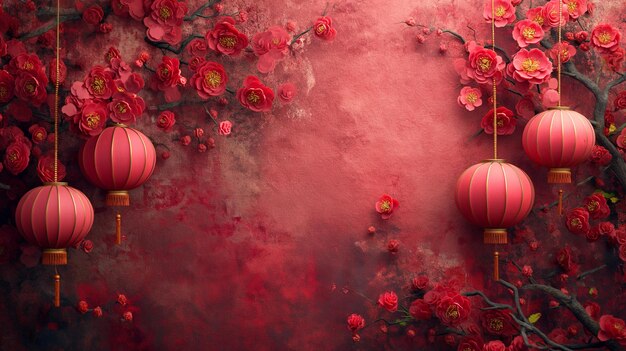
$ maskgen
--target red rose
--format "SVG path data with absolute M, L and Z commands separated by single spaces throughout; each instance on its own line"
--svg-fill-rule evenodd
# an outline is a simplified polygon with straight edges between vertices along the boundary
M 234 26 L 235 20 L 230 17 L 224 17 L 217 23 L 211 31 L 208 31 L 205 37 L 210 48 L 213 50 L 226 55 L 238 55 L 244 48 L 248 46 L 248 39 L 245 34 L 238 31 Z
M 47 100 L 47 95 L 46 86 L 48 83 L 48 79 L 43 70 L 36 72 L 31 72 L 23 71 L 19 72 L 15 79 L 15 94 L 18 98 L 27 103 L 32 104 L 37 107 Z
M 610 214 L 610 208 L 609 208 L 605 197 L 600 193 L 595 193 L 585 198 L 584 205 L 592 219 L 602 219 L 607 218 Z
M 106 125 L 107 116 L 108 114 L 106 105 L 102 102 L 88 101 L 83 107 L 78 124 L 78 128 L 84 135 L 93 136 L 100 134 Z
M 196 90 L 199 96 L 204 100 L 208 99 L 212 96 L 217 96 L 223 94 L 226 89 L 226 85 L 228 81 L 228 77 L 223 66 L 217 62 L 207 61 L 198 66 L 195 73 L 190 79 L 190 83 Z
M 386 194 L 385 194 L 380 197 L 380 199 L 376 202 L 375 207 L 376 211 L 381 214 L 382 219 L 389 219 L 394 210 L 399 207 L 399 203 L 397 200 Z
M 572 210 L 566 215 L 566 225 L 569 231 L 575 234 L 585 235 L 590 228 L 589 221 L 589 211 L 585 208 L 580 207 Z
M 592 162 L 601 166 L 606 166 L 611 162 L 612 158 L 612 156 L 608 150 L 602 146 L 598 145 L 594 145 L 590 158 Z
M 102 309 L 99 306 L 94 308 L 92 314 L 93 312 L 94 317 L 98 318 L 102 317 L 103 313 Z
M 191 142 L 191 137 L 188 135 L 182 136 L 180 140 L 182 145 L 186 146 L 190 144 Z
M 86 23 L 93 25 L 96 25 L 101 22 L 104 16 L 104 12 L 102 8 L 98 5 L 92 5 L 82 13 L 82 18 Z
M 409 308 L 409 312 L 412 317 L 417 320 L 429 320 L 432 316 L 432 312 L 429 304 L 422 299 L 415 299 L 411 304 Z
M 86 301 L 82 300 L 80 301 L 79 301 L 77 305 L 77 309 L 81 314 L 85 314 L 88 310 L 88 304 Z
M 103 99 L 109 99 L 112 95 L 115 90 L 114 88 L 113 81 L 115 73 L 111 70 L 102 66 L 96 65 L 90 71 L 87 75 L 84 80 L 84 86 L 91 95 L 96 98 Z
M 199 139 L 203 136 L 204 136 L 204 130 L 201 128 L 195 128 L 194 131 L 194 136 Z
M 429 281 L 429 280 L 428 276 L 424 275 L 420 275 L 420 276 L 414 278 L 411 282 L 411 286 L 413 290 L 424 290 L 428 287 Z
M 81 243 L 81 249 L 86 253 L 90 253 L 93 249 L 93 242 L 90 240 L 83 240 Z
M 602 315 L 599 320 L 600 330 L 597 336 L 600 341 L 606 341 L 610 339 L 614 339 L 623 345 L 626 345 L 626 324 L 623 319 L 616 318 L 611 315 Z
M 397 311 L 398 305 L 398 297 L 395 292 L 391 291 L 389 291 L 380 295 L 378 301 L 378 305 L 384 308 L 390 312 L 394 312 Z
M 244 80 L 243 87 L 238 90 L 236 95 L 241 105 L 253 111 L 258 112 L 268 111 L 271 110 L 273 99 L 274 101 L 274 92 L 263 84 L 256 76 L 249 76 Z
M 435 310 L 436 315 L 444 325 L 454 327 L 464 322 L 469 316 L 471 304 L 468 298 L 459 294 L 452 296 L 445 296 L 441 298 Z
M 614 105 L 616 110 L 626 109 L 626 90 L 622 90 L 624 91 L 619 92 L 615 99 L 614 100 Z
M 39 177 L 42 182 L 55 182 L 54 175 L 54 159 L 53 155 L 47 155 L 40 157 L 37 166 L 37 173 Z M 57 167 L 57 180 L 55 181 L 61 182 L 65 178 L 66 174 L 66 169 L 64 165 L 58 160 Z
M 286 83 L 279 86 L 278 91 L 278 95 L 281 101 L 286 102 L 286 103 L 291 102 L 296 95 L 297 92 L 295 84 L 291 83 Z
M 471 336 L 466 336 L 461 339 L 458 346 L 457 351 L 482 351 L 483 349 L 483 342 L 482 337 L 481 339 L 479 335 L 469 335 Z
M 174 125 L 176 121 L 174 113 L 166 110 L 166 111 L 161 112 L 157 119 L 157 124 L 158 128 L 162 129 L 165 131 L 169 131 Z
M 207 151 L 208 148 L 206 144 L 202 143 L 200 143 L 197 148 L 197 150 L 199 153 L 203 153 Z
M 14 97 L 15 80 L 9 72 L 5 70 L 0 70 L 0 104 L 6 104 Z
M 207 51 L 208 50 L 206 41 L 198 38 L 194 38 L 196 39 L 191 40 L 187 46 L 188 52 L 193 56 L 205 56 Z
M 482 351 L 504 351 L 506 350 L 506 346 L 503 342 L 499 340 L 494 340 L 496 341 L 491 341 L 484 345 Z
M 365 327 L 365 322 L 364 318 L 360 315 L 356 314 L 351 314 L 347 319 L 348 329 L 352 331 L 354 333 L 361 329 Z
M 30 159 L 30 147 L 23 140 L 19 139 L 10 144 L 5 151 L 4 166 L 11 174 L 16 175 L 20 173 L 26 169 L 29 163 Z
M 133 320 L 133 316 L 132 312 L 128 311 L 127 311 L 123 313 L 122 317 L 124 321 L 132 322 L 131 321 Z
M 207 60 L 203 57 L 198 56 L 194 56 L 189 62 L 188 64 L 190 69 L 193 71 L 197 71 L 197 69 Z
M 489 310 L 484 312 L 481 316 L 481 323 L 486 332 L 493 335 L 512 336 L 517 334 L 517 329 L 515 323 L 512 318 L 508 310 Z
M 35 124 L 30 127 L 29 126 L 29 131 L 31 134 L 31 140 L 32 140 L 34 144 L 39 144 L 46 141 L 48 133 L 44 127 L 37 125 L 39 124 Z
M 223 121 L 219 123 L 218 132 L 219 135 L 229 135 L 231 132 L 232 127 L 232 123 L 229 121 Z
M 117 301 L 121 306 L 126 306 L 128 302 L 127 297 L 123 294 L 118 294 Z
M 113 100 L 108 104 L 108 108 L 111 113 L 110 114 L 111 120 L 117 123 L 126 124 L 134 123 L 137 117 L 141 116 L 145 108 L 145 103 L 142 98 L 134 94 L 123 92 L 117 93 L 113 96 Z
M 497 126 L 497 135 L 509 135 L 513 133 L 515 129 L 516 124 L 516 120 L 512 111 L 505 107 L 498 107 L 496 110 L 497 118 L 496 122 Z M 493 123 L 494 117 L 493 108 L 482 117 L 481 126 L 486 134 L 493 134 Z
M 318 18 L 315 22 L 313 26 L 314 34 L 318 37 L 324 40 L 331 41 L 335 38 L 336 34 L 336 30 L 333 26 L 331 17 L 324 16 Z

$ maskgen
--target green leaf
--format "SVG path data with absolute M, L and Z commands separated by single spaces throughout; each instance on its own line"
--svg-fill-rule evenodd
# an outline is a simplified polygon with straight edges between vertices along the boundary
M 528 319 L 531 324 L 533 324 L 535 323 L 541 318 L 542 314 L 538 312 L 539 313 L 534 313 L 530 315 Z

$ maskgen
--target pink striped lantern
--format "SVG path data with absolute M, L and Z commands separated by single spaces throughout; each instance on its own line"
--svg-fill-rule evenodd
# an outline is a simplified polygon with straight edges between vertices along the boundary
M 548 183 L 571 183 L 571 168 L 587 160 L 591 154 L 596 139 L 593 127 L 589 120 L 584 116 L 566 107 L 556 107 L 540 113 L 533 117 L 526 125 L 523 133 L 522 142 L 525 152 L 532 161 L 538 164 L 549 168 L 548 177 Z
M 156 152 L 151 140 L 139 131 L 121 124 L 117 124 L 103 130 L 102 133 L 89 139 L 80 151 L 79 160 L 81 171 L 90 182 L 100 188 L 107 190 L 106 202 L 107 206 L 130 206 L 130 199 L 129 190 L 139 187 L 152 175 L 156 164 Z M 115 242 L 120 245 L 122 238 L 121 229 L 121 215 L 118 211 L 116 215 L 116 235 Z
M 82 192 L 62 182 L 46 183 L 27 192 L 20 200 L 16 209 L 15 216 L 17 229 L 28 242 L 43 249 L 42 261 L 43 265 L 67 265 L 67 247 L 77 246 L 89 232 L 92 226 L 94 218 L 94 210 L 88 198 Z
M 500 159 L 489 159 L 470 167 L 463 172 L 457 182 L 455 199 L 457 206 L 463 215 L 471 222 L 484 228 L 484 244 L 507 244 L 507 228 L 513 226 L 523 220 L 531 210 L 534 202 L 534 188 L 531 180 L 527 174 L 519 168 Z

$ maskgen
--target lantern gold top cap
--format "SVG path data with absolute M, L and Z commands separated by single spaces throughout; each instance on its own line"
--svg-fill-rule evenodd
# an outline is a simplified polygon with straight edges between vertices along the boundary
M 126 128 L 128 127 L 128 125 L 121 123 L 113 123 L 114 128 L 115 127 L 119 127 Z
M 566 106 L 553 106 L 555 107 L 550 107 L 549 110 L 570 110 L 570 107 Z
M 485 163 L 492 162 L 505 163 L 505 160 L 503 159 L 484 159 L 486 160 L 481 161 Z
M 43 184 L 47 186 L 67 186 L 68 184 L 68 182 L 44 182 Z

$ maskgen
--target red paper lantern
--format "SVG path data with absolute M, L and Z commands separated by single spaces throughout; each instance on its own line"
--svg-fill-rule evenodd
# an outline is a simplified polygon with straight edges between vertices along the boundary
M 129 206 L 130 202 L 128 191 L 141 185 L 150 177 L 154 170 L 156 162 L 156 151 L 150 139 L 137 130 L 120 124 L 104 129 L 102 133 L 89 139 L 80 151 L 79 160 L 81 171 L 90 182 L 100 188 L 107 190 L 106 204 L 110 206 Z
M 548 183 L 571 183 L 571 167 L 578 165 L 589 158 L 595 144 L 595 133 L 592 125 L 586 117 L 565 107 L 558 107 L 540 113 L 530 119 L 524 130 L 522 140 L 523 148 L 530 159 L 537 164 L 550 168 L 548 175 Z
M 531 210 L 534 202 L 534 188 L 531 180 L 527 174 L 519 168 L 500 159 L 490 159 L 474 165 L 465 170 L 457 181 L 456 194 L 456 204 L 463 215 L 471 222 L 484 228 L 484 242 L 488 244 L 507 244 L 507 228 L 515 225 L 525 218 Z
M 27 192 L 19 201 L 15 215 L 17 229 L 29 243 L 43 248 L 42 263 L 46 265 L 67 265 L 67 253 L 66 248 L 78 245 L 88 233 L 92 226 L 94 218 L 94 210 L 88 198 L 80 191 L 61 182 L 55 183 L 46 183 Z

